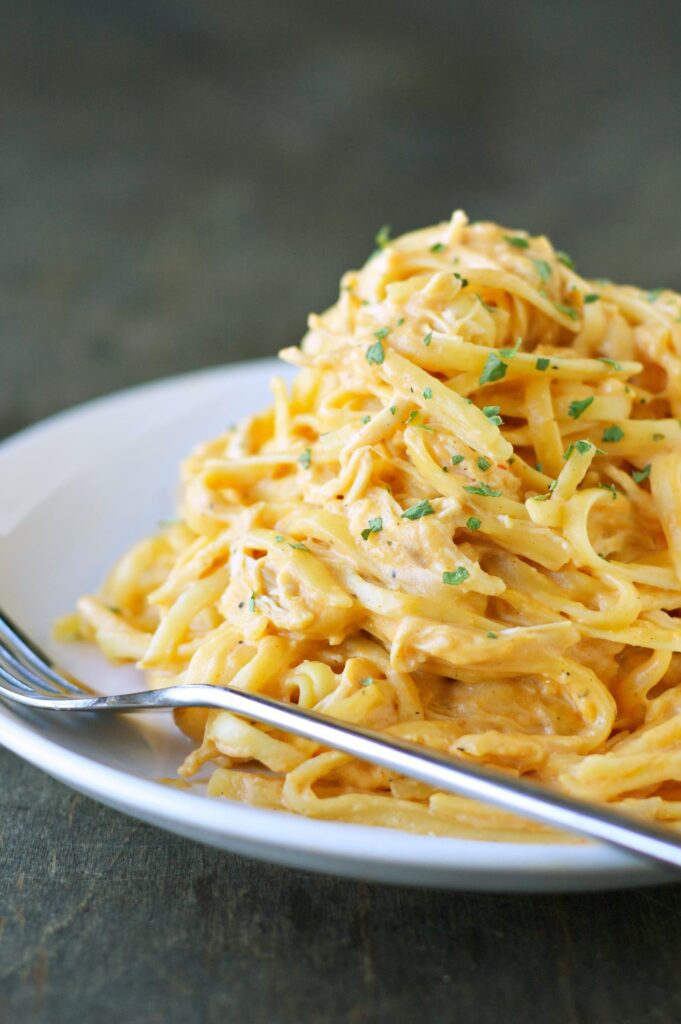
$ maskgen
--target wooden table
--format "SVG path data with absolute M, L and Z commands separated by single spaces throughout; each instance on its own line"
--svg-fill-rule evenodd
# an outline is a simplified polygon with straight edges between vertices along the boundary
M 205 365 L 266 354 L 300 338 L 307 311 L 332 302 L 340 272 L 365 258 L 383 221 L 400 230 L 446 216 L 454 206 L 549 234 L 589 272 L 650 285 L 680 285 L 681 180 L 678 5 L 662 0 L 651 8 L 629 1 L 583 5 L 420 3 L 409 0 L 343 5 L 300 0 L 209 5 L 204 0 L 125 4 L 1 0 L 0 75 L 3 133 L 0 149 L 0 437 L 72 403 L 140 381 Z M 229 1024 L 575 1022 L 586 1024 L 662 1024 L 681 1021 L 681 887 L 593 895 L 489 896 L 383 887 L 297 873 L 207 849 L 133 821 L 81 798 L 6 752 L 0 754 L 0 1024 Z

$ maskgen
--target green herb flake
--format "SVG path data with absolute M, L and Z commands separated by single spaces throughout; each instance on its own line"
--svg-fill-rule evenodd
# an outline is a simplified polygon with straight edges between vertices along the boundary
M 361 422 L 365 425 L 369 423 L 371 419 L 371 416 L 367 414 L 363 416 Z
M 445 571 L 442 575 L 442 582 L 447 585 L 456 586 L 462 583 L 469 578 L 470 575 L 466 567 L 460 566 L 453 571 Z
M 430 387 L 426 387 L 423 391 L 423 398 L 429 400 L 427 399 L 432 399 L 433 395 L 432 389 Z
M 419 414 L 419 410 L 412 410 L 403 422 L 406 425 L 410 425 Z
M 456 466 L 464 461 L 464 455 L 458 454 L 454 454 L 451 458 L 452 465 Z
M 389 225 L 383 225 L 376 234 L 375 239 L 375 243 L 379 249 L 383 249 L 390 243 L 390 233 L 391 229 Z
M 380 328 L 374 332 L 374 335 L 380 342 L 388 336 L 390 332 L 390 327 L 385 326 Z
M 472 516 L 467 519 L 466 526 L 470 531 L 476 531 L 481 527 L 481 521 L 478 517 Z
M 555 309 L 559 312 L 573 320 L 578 320 L 578 314 L 576 310 L 572 307 L 564 303 L 554 302 L 553 304 Z
M 401 518 L 405 518 L 412 521 L 417 520 L 423 517 L 434 514 L 435 511 L 428 499 L 421 501 L 407 509 L 402 513 Z
M 536 361 L 535 366 L 537 370 L 542 372 L 548 369 L 550 363 L 550 359 L 545 357 L 539 357 Z
M 618 492 L 616 486 L 612 483 L 608 483 L 602 482 L 598 484 L 599 488 L 610 491 L 614 500 L 617 496 Z
M 551 264 L 545 260 L 532 258 L 531 261 L 534 266 L 537 273 L 540 278 L 544 283 L 548 282 L 551 275 Z
M 431 330 L 423 337 L 422 342 L 426 347 L 430 346 L 432 339 L 433 335 Z
M 549 494 L 551 493 L 546 493 L 540 495 L 534 496 L 533 500 L 538 501 L 545 501 L 549 499 L 551 495 Z
M 580 418 L 584 411 L 594 402 L 594 396 L 590 396 L 582 400 L 573 400 L 570 404 L 568 410 L 568 415 L 575 420 Z
M 405 323 L 405 319 L 406 318 L 402 317 L 398 319 L 397 322 L 396 326 L 401 326 Z
M 361 531 L 362 539 L 366 541 L 372 534 L 380 532 L 383 528 L 383 521 L 381 516 L 368 519 L 368 527 Z
M 500 410 L 500 406 L 484 406 L 482 409 L 483 414 L 496 426 L 501 426 L 503 423 L 503 419 L 499 414 Z
M 649 303 L 653 303 L 657 301 L 657 300 L 664 290 L 663 288 L 656 288 L 648 291 L 646 296 Z
M 297 550 L 305 552 L 311 552 L 308 546 L 302 542 L 288 542 L 290 547 L 294 550 Z
M 653 433 L 652 436 L 652 440 L 657 442 L 661 441 L 665 439 L 665 435 L 662 433 Z
M 488 356 L 486 362 L 479 380 L 480 385 L 495 382 L 504 378 L 507 370 L 507 364 L 502 361 L 496 351 L 492 351 Z
M 574 262 L 570 256 L 563 251 L 557 251 L 555 254 L 557 260 L 569 269 L 575 272 L 575 266 Z
M 396 405 L 390 405 L 389 410 L 393 416 L 396 415 L 397 408 Z
M 503 348 L 499 349 L 499 354 L 508 359 L 512 359 L 516 355 L 519 350 L 522 343 L 522 338 L 518 337 L 515 343 L 512 348 Z
M 279 535 L 275 535 L 275 541 L 278 543 L 282 543 L 285 541 L 285 537 L 283 535 L 277 534 Z
M 371 677 L 366 677 L 359 680 L 359 686 L 366 687 L 371 685 L 374 683 L 374 679 Z
M 588 293 L 583 296 L 583 300 L 584 304 L 590 304 L 595 302 L 600 299 L 600 295 L 597 293 Z
M 492 464 L 488 459 L 483 456 L 478 456 L 476 462 L 481 471 L 485 472 L 489 470 Z
M 599 357 L 598 360 L 608 366 L 617 371 L 622 371 L 623 367 L 621 363 L 616 360 L 604 357 Z
M 543 465 L 540 461 L 535 463 L 535 468 L 539 473 L 543 473 Z
M 368 363 L 379 365 L 384 362 L 385 355 L 382 343 L 379 339 L 378 341 L 370 346 L 366 351 L 366 358 Z
M 248 605 L 249 612 L 254 613 L 256 609 L 256 596 L 254 591 L 252 591 L 249 598 Z
M 622 440 L 625 435 L 623 430 L 618 425 L 612 425 L 603 429 L 601 440 L 605 443 L 616 443 Z
M 444 251 L 446 247 L 443 243 L 437 242 L 430 247 L 430 251 L 434 253 L 440 253 Z
M 648 479 L 651 471 L 651 464 L 649 463 L 641 470 L 632 470 L 632 477 L 633 479 L 638 485 Z
M 467 492 L 476 495 L 488 497 L 501 497 L 503 491 L 494 489 L 483 483 L 467 486 L 462 489 Z
M 490 639 L 495 639 L 499 638 L 497 633 L 492 631 L 488 631 L 485 636 Z
M 566 449 L 563 455 L 564 460 L 568 460 L 574 451 L 576 451 L 580 454 L 586 454 L 594 448 L 596 454 L 604 455 L 605 453 L 601 449 L 597 448 L 590 442 L 586 440 L 577 440 L 579 441 L 572 442 Z
M 307 448 L 299 456 L 297 462 L 305 469 L 309 469 L 311 464 L 311 458 L 312 456 L 310 448 Z
M 517 248 L 525 249 L 529 248 L 529 241 L 521 236 L 504 235 L 504 240 L 509 244 Z
M 462 288 L 467 287 L 469 283 L 468 279 L 464 277 L 457 272 L 453 273 L 454 278 L 460 282 Z

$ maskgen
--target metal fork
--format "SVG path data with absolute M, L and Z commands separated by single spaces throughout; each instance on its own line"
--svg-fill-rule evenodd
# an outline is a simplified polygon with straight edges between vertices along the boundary
M 465 795 L 571 832 L 597 839 L 658 862 L 681 868 L 681 839 L 669 830 L 637 821 L 602 806 L 597 806 L 463 760 L 447 757 L 400 739 L 332 719 L 317 712 L 255 694 L 213 685 L 194 684 L 106 697 L 90 695 L 85 688 L 60 672 L 50 658 L 0 610 L 0 699 L 30 708 L 54 712 L 132 712 L 191 707 L 221 709 L 317 742 L 446 791 Z

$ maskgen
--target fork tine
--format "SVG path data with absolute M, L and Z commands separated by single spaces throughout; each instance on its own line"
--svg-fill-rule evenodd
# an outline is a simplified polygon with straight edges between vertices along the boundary
M 82 695 L 87 689 L 66 678 L 58 671 L 49 656 L 22 631 L 0 607 L 0 643 L 15 661 L 19 661 L 32 673 L 33 677 L 42 681 L 37 685 L 49 692 L 61 693 L 65 690 Z
M 51 681 L 43 678 L 28 666 L 0 639 L 0 666 L 17 684 L 27 691 L 45 695 L 54 695 L 58 696 L 66 694 L 65 688 L 59 687 Z

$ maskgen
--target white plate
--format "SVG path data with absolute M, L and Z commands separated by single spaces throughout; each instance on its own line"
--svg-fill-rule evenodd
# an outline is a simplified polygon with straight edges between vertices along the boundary
M 47 421 L 0 445 L 0 604 L 66 666 L 104 692 L 142 688 L 142 676 L 133 669 L 110 668 L 95 651 L 50 641 L 50 623 L 71 609 L 77 596 L 96 587 L 107 567 L 127 546 L 173 512 L 178 463 L 191 446 L 268 401 L 268 381 L 279 365 L 269 360 L 198 373 L 135 389 L 81 407 Z M 0 705 L 0 742 L 63 782 L 121 811 L 191 838 L 236 852 L 310 870 L 331 872 L 369 880 L 469 889 L 558 891 L 643 884 L 665 879 L 665 873 L 620 852 L 598 845 L 551 845 L 480 842 L 410 835 L 384 829 L 308 820 L 293 815 L 256 809 L 173 788 L 158 781 L 172 776 L 187 747 L 167 716 L 61 720 L 48 716 L 28 718 Z

